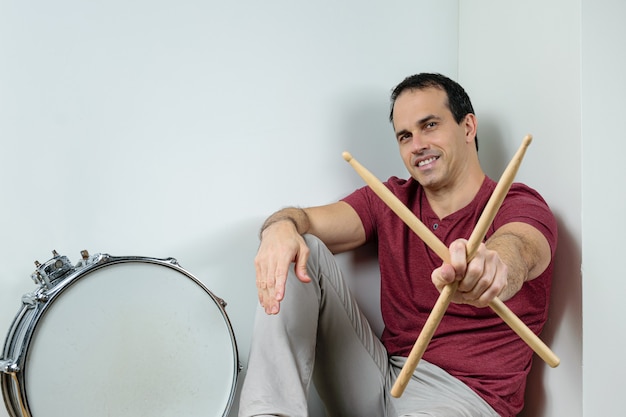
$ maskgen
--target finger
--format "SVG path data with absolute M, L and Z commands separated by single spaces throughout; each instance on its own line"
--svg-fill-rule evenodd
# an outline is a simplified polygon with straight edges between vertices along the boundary
M 485 261 L 484 254 L 480 253 L 472 259 L 466 266 L 465 274 L 460 282 L 458 289 L 460 292 L 468 294 L 468 299 L 472 297 L 470 295 L 475 288 L 481 278 L 485 273 Z
M 494 281 L 495 276 L 495 272 L 489 267 L 487 267 L 483 274 L 479 279 L 475 280 L 475 285 L 468 291 L 462 292 L 462 294 L 464 301 L 472 303 L 478 302 L 485 293 L 492 285 Z
M 296 253 L 293 259 L 283 259 L 284 262 L 281 268 L 277 270 L 275 277 L 275 291 L 274 295 L 277 301 L 281 301 L 284 297 L 288 271 L 292 261 L 294 262 L 294 273 L 299 280 L 303 282 L 310 282 L 311 280 L 308 274 L 306 266 L 310 251 L 304 240 L 302 240 Z
M 502 290 L 506 282 L 507 272 L 506 266 L 494 252 L 486 252 L 486 256 L 478 258 L 485 260 L 477 266 L 470 264 L 468 267 L 468 275 L 473 274 L 479 274 L 474 282 L 474 286 L 469 290 L 463 294 L 464 301 L 479 307 L 486 307 Z
M 263 293 L 266 286 L 266 284 L 263 279 L 263 264 L 260 262 L 258 254 L 254 261 L 256 277 L 256 284 L 258 295 L 259 302 L 263 307 L 265 306 L 264 301 L 264 297 Z
M 262 304 L 267 314 L 278 314 L 280 306 L 280 301 L 276 299 L 275 294 L 275 290 L 273 286 L 269 286 L 266 282 L 261 282 L 261 288 L 259 290 L 262 300 Z
M 309 257 L 310 250 L 307 245 L 303 243 L 300 248 L 300 250 L 296 259 L 295 266 L 295 273 L 299 280 L 303 282 L 310 282 L 311 278 L 309 277 L 306 265 Z
M 465 239 L 458 239 L 451 244 L 449 248 L 450 254 L 450 263 L 456 272 L 456 276 L 459 280 L 466 275 L 467 261 L 467 248 L 466 250 L 467 242 Z
M 506 265 L 502 262 L 497 262 L 495 272 L 490 286 L 486 288 L 478 298 L 477 300 L 478 306 L 485 307 L 489 305 L 493 299 L 501 294 L 507 284 L 508 269 Z
M 454 282 L 456 278 L 456 272 L 453 267 L 449 264 L 443 264 L 442 266 L 434 270 L 432 274 L 432 278 L 433 282 L 437 288 L 441 290 L 444 286 L 450 284 Z
M 284 297 L 286 282 L 287 280 L 288 270 L 290 263 L 288 263 L 285 265 L 281 264 L 276 267 L 272 276 L 271 277 L 271 281 L 268 286 L 268 293 L 270 297 L 274 300 L 278 302 L 282 301 Z
M 274 279 L 273 274 L 267 265 L 272 265 L 271 261 L 264 260 L 264 256 L 258 256 L 255 258 L 256 280 L 256 284 L 259 301 L 267 314 L 277 314 L 279 310 L 279 304 L 274 295 Z
M 283 298 L 285 285 L 289 268 L 290 262 L 280 259 L 271 263 L 272 267 L 267 273 L 265 277 L 266 280 L 264 292 L 266 313 L 270 314 L 278 314 L 280 307 L 280 302 Z

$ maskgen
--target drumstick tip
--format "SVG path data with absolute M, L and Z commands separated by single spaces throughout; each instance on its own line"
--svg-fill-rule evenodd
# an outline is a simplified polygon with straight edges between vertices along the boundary
M 349 162 L 353 159 L 351 154 L 349 152 L 345 151 L 342 154 L 343 159 L 348 162 Z
M 530 145 L 530 142 L 531 144 L 533 138 L 532 134 L 528 134 L 524 137 L 523 142 L 523 144 L 526 146 Z

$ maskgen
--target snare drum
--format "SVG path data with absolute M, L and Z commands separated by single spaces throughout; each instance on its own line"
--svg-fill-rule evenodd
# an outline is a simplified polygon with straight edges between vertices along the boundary
M 2 391 L 6 406 L 11 417 L 105 417 L 226 416 L 232 404 L 240 368 L 235 337 L 222 300 L 217 297 L 173 259 L 160 259 L 141 257 L 115 257 L 105 254 L 89 255 L 85 252 L 81 261 L 73 266 L 66 257 L 53 253 L 54 257 L 38 267 L 32 276 L 39 285 L 36 291 L 24 295 L 22 307 L 15 318 L 7 336 L 0 364 Z

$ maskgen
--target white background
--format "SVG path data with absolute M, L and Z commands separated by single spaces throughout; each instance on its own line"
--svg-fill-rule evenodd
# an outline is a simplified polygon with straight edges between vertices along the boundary
M 337 2 L 241 1 L 237 2 L 111 1 L 96 4 L 66 0 L 54 2 L 1 0 L 0 5 L 0 227 L 0 328 L 8 329 L 22 294 L 35 288 L 29 277 L 35 259 L 47 261 L 53 248 L 77 261 L 81 249 L 117 255 L 173 256 L 226 302 L 245 366 L 256 300 L 252 260 L 257 246 L 257 229 L 266 216 L 281 206 L 327 204 L 363 183 L 340 156 L 346 149 L 380 178 L 404 174 L 387 119 L 389 90 L 407 74 L 434 70 L 458 79 L 467 89 L 478 113 L 481 160 L 490 176 L 497 178 L 527 132 L 535 135 L 517 178 L 537 188 L 553 208 L 559 222 L 560 236 L 550 320 L 542 337 L 563 360 L 556 370 L 537 362 L 529 381 L 529 400 L 524 416 L 571 416 L 620 415 L 622 408 L 617 377 L 624 369 L 619 360 L 625 344 L 619 321 L 624 283 L 613 259 L 619 257 L 625 202 L 618 183 L 624 144 L 617 125 L 623 113 L 625 63 L 620 53 L 626 33 L 617 18 L 626 15 L 625 5 L 616 0 L 502 2 L 493 0 L 449 1 Z M 376 263 L 367 253 L 340 258 L 348 272 L 361 277 L 350 282 L 378 330 Z M 311 415 L 323 415 L 314 399 Z
M 557 219 L 559 234 L 549 320 L 541 337 L 561 359 L 561 365 L 554 370 L 537 359 L 528 382 L 527 401 L 523 417 L 581 416 L 583 383 L 581 364 L 582 355 L 581 290 L 581 67 L 581 6 L 568 0 L 509 2 L 481 1 L 460 2 L 460 29 L 459 78 L 474 94 L 474 103 L 479 119 L 479 137 L 483 137 L 482 160 L 501 171 L 525 133 L 532 133 L 534 137 L 516 179 L 533 185 L 547 199 Z M 589 417 L 603 414 L 590 413 Z
M 76 262 L 82 249 L 122 256 L 173 257 L 228 303 L 227 310 L 235 330 L 242 362 L 246 364 L 256 300 L 253 259 L 258 243 L 258 228 L 265 217 L 282 206 L 321 204 L 334 201 L 363 182 L 340 155 L 346 149 L 381 177 L 404 173 L 388 120 L 389 90 L 405 76 L 425 69 L 457 76 L 458 2 L 401 1 L 392 3 L 351 1 L 294 2 L 289 0 L 220 2 L 214 1 L 9 1 L 0 0 L 0 118 L 1 152 L 0 259 L 3 266 L 0 289 L 0 327 L 7 330 L 18 309 L 21 295 L 35 288 L 30 279 L 34 260 L 47 261 L 53 248 Z M 373 301 L 369 311 L 377 311 L 376 265 L 372 260 L 359 292 Z

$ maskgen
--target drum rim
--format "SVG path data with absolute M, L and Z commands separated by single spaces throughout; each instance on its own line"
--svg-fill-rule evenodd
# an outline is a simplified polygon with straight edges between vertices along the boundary
M 227 416 L 233 404 L 236 393 L 238 375 L 241 370 L 238 348 L 233 326 L 225 309 L 226 302 L 216 295 L 198 278 L 180 265 L 175 257 L 162 258 L 139 256 L 115 256 L 105 253 L 98 253 L 91 257 L 92 262 L 78 269 L 78 266 L 51 288 L 47 289 L 41 285 L 33 292 L 25 294 L 22 299 L 23 304 L 13 320 L 6 337 L 3 349 L 3 356 L 0 360 L 4 360 L 11 354 L 15 364 L 14 371 L 3 372 L 0 368 L 0 383 L 5 405 L 11 417 L 31 417 L 25 378 L 25 369 L 34 333 L 37 327 L 54 301 L 65 291 L 70 288 L 77 282 L 95 272 L 109 266 L 134 263 L 159 265 L 175 270 L 190 279 L 211 297 L 225 322 L 232 345 L 233 363 L 232 383 L 230 389 L 230 394 L 223 412 L 223 416 Z M 21 407 L 23 414 L 16 414 Z M 15 400 L 19 401 L 19 406 L 15 404 Z M 19 348 L 19 352 L 12 351 Z M 21 345 L 15 345 L 21 341 Z

